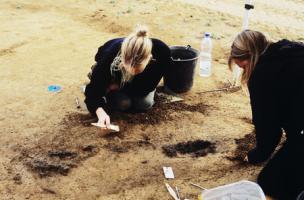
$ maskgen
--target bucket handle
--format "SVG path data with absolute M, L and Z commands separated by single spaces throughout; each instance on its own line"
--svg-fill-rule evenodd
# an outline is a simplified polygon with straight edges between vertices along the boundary
M 187 61 L 191 61 L 197 59 L 198 57 L 197 55 L 197 57 L 189 59 L 183 59 L 183 60 L 179 58 L 177 59 L 173 59 L 175 58 L 171 57 L 171 60 L 175 62 Z M 187 50 L 188 50 L 192 47 L 189 45 L 188 45 L 184 48 Z

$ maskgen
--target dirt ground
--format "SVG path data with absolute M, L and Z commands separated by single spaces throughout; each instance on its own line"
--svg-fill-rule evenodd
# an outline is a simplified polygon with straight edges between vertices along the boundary
M 206 188 L 210 188 L 244 179 L 255 181 L 262 166 L 252 166 L 240 161 L 247 150 L 254 146 L 249 99 L 244 91 L 204 93 L 199 92 L 225 87 L 231 75 L 226 64 L 230 45 L 235 35 L 242 29 L 243 1 L 231 0 L 148 0 L 125 1 L 119 0 L 42 0 L 1 0 L 0 9 L 0 80 L 1 88 L 0 111 L 0 199 L 76 199 L 100 200 L 121 199 L 171 199 L 165 187 L 164 183 L 179 187 L 182 198 L 196 199 L 201 190 L 189 184 L 196 183 Z M 110 38 L 126 36 L 138 23 L 147 24 L 150 28 L 151 36 L 161 39 L 170 45 L 190 45 L 198 50 L 203 33 L 207 31 L 212 32 L 214 45 L 213 58 L 213 75 L 208 78 L 200 78 L 196 70 L 194 85 L 190 92 L 180 95 L 185 101 L 167 104 L 159 98 L 154 108 L 146 113 L 135 113 L 131 114 L 113 113 L 112 122 L 119 125 L 121 129 L 120 133 L 105 133 L 89 124 L 97 120 L 91 117 L 85 109 L 81 87 L 87 80 L 86 76 L 92 64 L 97 48 Z M 304 4 L 303 0 L 282 0 L 270 1 L 256 0 L 250 19 L 250 28 L 262 31 L 275 40 L 283 38 L 304 41 Z M 165 180 L 162 169 L 163 165 L 172 167 L 175 175 L 175 180 Z M 47 87 L 52 84 L 62 85 L 62 92 L 54 94 L 47 91 Z M 76 96 L 80 99 L 82 108 L 77 109 L 75 103 Z

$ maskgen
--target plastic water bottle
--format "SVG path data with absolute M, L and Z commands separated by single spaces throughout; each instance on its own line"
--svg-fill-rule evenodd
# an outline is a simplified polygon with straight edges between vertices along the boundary
M 199 75 L 203 77 L 208 77 L 211 75 L 211 71 L 212 53 L 212 42 L 210 33 L 206 32 L 203 39 L 202 40 L 201 44 L 200 61 L 200 66 Z

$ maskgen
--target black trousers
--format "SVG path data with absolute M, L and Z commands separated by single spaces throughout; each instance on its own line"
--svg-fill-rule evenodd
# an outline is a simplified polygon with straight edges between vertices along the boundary
M 107 97 L 106 98 L 109 110 L 118 111 L 128 111 L 132 110 L 133 111 L 145 111 L 151 108 L 154 104 L 154 100 L 155 90 L 142 97 L 133 97 L 124 93 L 119 91 L 111 92 L 105 96 Z
M 279 200 L 296 200 L 298 195 L 304 190 L 304 139 L 299 140 L 287 141 L 283 146 L 274 156 L 267 164 L 262 170 L 258 177 L 257 181 L 263 190 L 265 194 Z

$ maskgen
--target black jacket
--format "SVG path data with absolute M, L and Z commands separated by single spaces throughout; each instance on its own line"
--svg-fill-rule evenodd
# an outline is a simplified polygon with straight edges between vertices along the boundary
M 106 95 L 108 86 L 114 81 L 119 83 L 121 76 L 121 72 L 119 71 L 114 78 L 110 71 L 110 66 L 114 59 L 117 55 L 120 50 L 124 38 L 116 38 L 118 39 L 113 39 L 105 43 L 103 46 L 99 47 L 97 54 L 95 56 L 95 60 L 97 64 L 95 68 L 93 69 L 90 83 L 86 86 L 85 95 L 85 102 L 89 111 L 94 115 L 98 107 L 104 107 L 105 102 L 103 97 Z M 152 59 L 143 72 L 135 76 L 134 77 L 131 82 L 126 83 L 120 90 L 128 95 L 136 97 L 141 97 L 146 95 L 155 89 L 163 76 L 168 66 L 171 62 L 170 56 L 171 56 L 170 50 L 168 46 L 160 40 L 156 39 L 152 39 Z
M 256 136 L 256 148 L 250 151 L 248 155 L 249 162 L 254 163 L 262 162 L 269 158 L 281 139 L 282 129 L 286 132 L 287 142 L 302 142 L 304 144 L 304 85 L 304 44 L 293 42 L 286 40 L 282 40 L 278 42 L 271 44 L 267 50 L 260 58 L 249 80 L 248 85 L 250 96 L 252 110 L 253 122 L 255 126 Z

